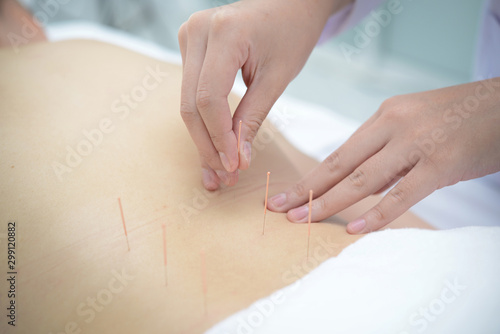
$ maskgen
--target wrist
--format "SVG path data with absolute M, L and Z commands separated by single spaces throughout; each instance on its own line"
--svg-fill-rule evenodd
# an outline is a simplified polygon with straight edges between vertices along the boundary
M 303 9 L 310 19 L 316 20 L 323 23 L 322 26 L 327 21 L 329 17 L 333 15 L 349 4 L 356 0 L 326 0 L 304 1 L 299 1 L 302 5 L 308 7 Z
M 277 8 L 279 11 L 301 26 L 314 30 L 314 34 L 319 36 L 323 30 L 328 18 L 356 0 L 279 0 L 274 3 L 280 8 Z M 269 0 L 264 0 L 268 3 Z

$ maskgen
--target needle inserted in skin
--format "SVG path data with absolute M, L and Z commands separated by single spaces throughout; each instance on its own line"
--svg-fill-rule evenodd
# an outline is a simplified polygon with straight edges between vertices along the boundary
M 270 172 L 267 172 L 266 193 L 265 196 L 264 216 L 264 220 L 263 225 L 262 235 L 264 235 L 265 231 L 266 216 L 267 210 L 268 194 L 269 182 Z
M 313 194 L 313 190 L 310 190 L 309 193 L 309 201 L 308 220 L 308 234 L 307 253 L 307 259 L 309 256 L 309 250 L 310 234 L 311 220 L 312 202 Z
M 128 238 L 126 226 L 125 222 L 124 215 L 122 207 L 121 200 L 119 197 L 118 200 L 121 215 L 124 231 L 126 239 L 128 250 L 129 252 L 130 250 L 129 242 Z
M 240 154 L 240 146 L 241 132 L 242 124 L 242 120 L 240 120 L 239 123 L 238 141 L 237 143 L 238 155 Z
M 165 286 L 168 286 L 167 266 L 167 258 L 166 239 L 166 228 L 165 224 L 162 224 L 163 244 L 164 265 L 165 279 Z

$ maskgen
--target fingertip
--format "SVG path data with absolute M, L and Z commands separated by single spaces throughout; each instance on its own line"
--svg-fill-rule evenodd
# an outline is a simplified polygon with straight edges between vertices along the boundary
M 228 172 L 227 172 L 224 170 L 216 170 L 215 172 L 217 176 L 225 185 L 229 185 L 230 180 Z
M 251 154 L 252 146 L 250 142 L 246 141 L 241 145 L 239 155 L 239 167 L 237 167 L 241 170 L 245 170 L 249 168 L 251 160 Z
M 355 220 L 350 222 L 347 226 L 347 232 L 350 234 L 360 234 L 365 232 L 366 224 L 366 223 L 365 219 L 357 219 Z
M 217 190 L 219 186 L 219 181 L 214 171 L 203 168 L 202 171 L 202 182 L 206 190 L 212 191 Z
M 219 179 L 227 186 L 233 186 L 237 183 L 239 176 L 239 174 L 237 170 L 231 173 L 226 172 L 228 171 L 217 170 L 216 173 Z
M 238 159 L 237 154 L 233 157 L 233 155 L 230 155 L 231 159 L 223 152 L 219 152 L 219 156 L 223 166 L 226 171 L 230 173 L 234 172 L 237 170 L 239 163 Z
M 221 161 L 224 168 L 227 172 L 230 172 L 231 166 L 229 160 L 227 156 L 224 152 L 219 152 L 219 156 Z M 220 176 L 218 172 L 219 178 Z
M 291 222 L 298 223 L 303 223 L 307 222 L 308 215 L 309 209 L 307 205 L 305 205 L 288 211 L 287 213 L 287 217 Z
M 219 187 L 220 186 L 216 183 L 212 183 L 210 184 L 204 184 L 205 189 L 209 191 L 214 191 L 218 189 Z
M 271 197 L 268 201 L 268 203 L 267 208 L 272 211 L 277 212 L 285 212 L 286 210 L 285 206 L 287 197 L 285 193 L 281 193 Z
M 233 186 L 237 184 L 239 177 L 239 171 L 237 170 L 233 171 L 235 172 L 229 173 L 229 186 Z

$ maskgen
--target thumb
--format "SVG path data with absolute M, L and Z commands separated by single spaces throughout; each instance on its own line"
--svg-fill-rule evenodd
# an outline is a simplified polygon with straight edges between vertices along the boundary
M 255 81 L 250 85 L 238 106 L 233 117 L 233 130 L 239 141 L 239 169 L 244 170 L 250 167 L 252 144 L 262 124 L 275 102 L 283 92 L 286 86 L 274 83 L 273 80 L 264 80 L 260 82 Z M 241 120 L 241 134 L 239 130 L 240 124 Z

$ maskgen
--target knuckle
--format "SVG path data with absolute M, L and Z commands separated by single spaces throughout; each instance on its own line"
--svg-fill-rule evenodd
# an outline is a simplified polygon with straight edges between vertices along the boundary
M 293 196 L 297 198 L 301 198 L 305 196 L 306 193 L 305 188 L 302 182 L 299 182 L 292 187 L 289 193 L 290 196 Z
M 198 117 L 197 113 L 191 104 L 184 101 L 181 101 L 180 112 L 182 118 L 184 122 L 188 127 L 192 125 Z
M 397 205 L 403 204 L 405 201 L 406 196 L 404 191 L 402 190 L 400 186 L 395 186 L 387 195 L 389 200 L 393 203 Z
M 218 132 L 210 131 L 210 137 L 216 148 L 219 148 L 224 143 L 225 143 L 227 136 L 231 134 L 232 133 L 232 129 L 227 130 L 229 131 L 224 131 Z
M 206 15 L 204 11 L 200 11 L 202 12 L 196 12 L 192 14 L 186 22 L 185 27 L 186 35 L 190 35 L 192 34 L 197 35 L 204 28 L 206 20 Z
M 351 173 L 348 177 L 348 181 L 349 179 L 350 183 L 354 188 L 359 189 L 363 188 L 366 184 L 366 176 L 364 172 L 360 169 L 358 169 Z
M 435 185 L 434 190 L 441 188 L 446 185 L 441 184 L 443 180 L 448 179 L 452 173 L 449 173 L 449 170 L 444 166 L 438 162 L 427 157 L 418 162 L 423 166 L 421 167 L 426 171 L 425 176 L 425 182 L 429 184 Z M 411 185 L 416 187 L 416 184 Z M 457 180 L 455 183 L 459 181 Z
M 247 134 L 246 136 L 247 140 L 252 141 L 253 141 L 262 125 L 263 121 L 260 117 L 250 116 L 243 121 L 243 124 L 247 130 Z
M 322 196 L 313 201 L 314 212 L 315 211 L 316 211 L 321 214 L 327 211 L 328 211 L 328 204 L 325 198 L 325 197 Z
M 206 87 L 201 86 L 197 88 L 196 97 L 196 104 L 199 110 L 206 110 L 213 102 L 213 96 Z
M 385 121 L 392 122 L 399 124 L 400 121 L 403 116 L 401 110 L 400 112 L 399 108 L 391 108 L 387 109 L 384 109 L 381 113 L 381 119 Z
M 178 40 L 181 48 L 184 48 L 186 44 L 187 38 L 187 22 L 184 22 L 180 27 L 178 31 Z
M 420 122 L 414 122 L 414 120 L 430 109 L 434 108 L 432 105 L 417 96 L 411 99 L 406 98 L 403 96 L 394 96 L 384 101 L 381 105 L 378 112 L 385 121 L 394 121 L 399 126 L 401 126 L 401 122 L 409 123 L 407 122 L 413 122 L 412 133 L 417 133 L 419 132 L 414 130 L 419 130 L 425 129 Z
M 324 162 L 329 172 L 333 173 L 339 170 L 340 164 L 340 157 L 338 152 L 336 151 L 335 151 L 326 158 Z
M 440 171 L 440 169 L 438 165 L 435 161 L 426 155 L 420 161 L 420 162 L 426 169 L 435 171 L 436 172 Z
M 392 121 L 399 122 L 401 119 L 406 117 L 406 109 L 402 108 L 402 104 L 398 95 L 393 97 L 389 98 L 382 103 L 378 111 L 383 119 L 387 121 Z
M 374 206 L 371 211 L 371 216 L 374 221 L 379 222 L 384 222 L 386 218 L 385 214 L 384 213 L 379 205 Z
M 226 7 L 227 8 L 220 8 L 213 13 L 211 20 L 211 29 L 215 33 L 221 32 L 225 30 L 230 30 L 232 25 L 236 18 L 235 13 L 230 10 Z
M 400 102 L 400 100 L 399 96 L 392 96 L 383 101 L 379 109 L 383 110 L 390 109 L 391 109 L 398 106 Z

